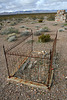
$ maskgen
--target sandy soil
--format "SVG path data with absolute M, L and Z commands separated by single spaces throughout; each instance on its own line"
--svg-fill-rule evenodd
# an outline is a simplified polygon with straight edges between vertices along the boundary
M 11 82 L 11 83 L 7 81 L 7 72 L 5 60 L 3 52 L 3 48 L 2 47 L 4 43 L 6 47 L 8 45 L 8 41 L 7 43 L 6 38 L 8 36 L 0 35 L 0 100 L 67 100 L 67 94 L 66 96 L 67 92 L 66 90 L 67 88 L 67 78 L 66 80 L 67 74 L 67 32 L 66 30 L 63 32 L 58 32 L 57 47 L 58 59 L 58 63 L 59 63 L 57 67 L 53 70 L 55 71 L 53 84 L 50 91 L 47 91 L 42 89 L 34 88 L 23 85 L 19 83 L 15 83 Z M 57 29 L 61 28 L 61 25 L 63 24 L 59 23 L 58 24 L 57 26 L 53 26 L 53 23 L 56 23 L 53 21 L 46 21 L 42 23 L 36 23 L 32 24 L 28 22 L 24 23 L 20 23 L 17 25 L 13 27 L 15 27 L 19 29 L 21 30 L 19 31 L 23 31 L 23 29 L 19 28 L 19 26 L 24 25 L 28 27 L 32 28 L 33 32 L 36 31 L 35 26 L 39 25 L 41 27 L 39 28 L 46 26 L 48 26 L 51 30 L 52 31 L 48 33 L 53 35 L 51 36 L 55 36 Z M 5 28 L 4 29 L 8 27 L 8 25 L 3 27 Z M 9 45 L 12 44 L 14 43 L 9 43 Z M 30 24 L 27 24 L 28 23 Z

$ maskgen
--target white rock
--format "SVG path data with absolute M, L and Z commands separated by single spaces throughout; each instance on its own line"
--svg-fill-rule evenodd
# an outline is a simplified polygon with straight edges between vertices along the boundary
M 41 52 L 44 53 L 44 51 Z
M 41 52 L 38 52 L 38 54 L 41 54 Z
M 38 63 L 36 62 L 38 61 L 34 61 L 34 64 Z
M 67 79 L 67 76 L 64 78 Z

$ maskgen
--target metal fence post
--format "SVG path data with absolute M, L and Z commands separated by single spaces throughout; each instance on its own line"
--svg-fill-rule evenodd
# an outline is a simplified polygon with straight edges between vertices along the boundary
M 48 76 L 47 86 L 49 87 L 49 84 L 51 76 L 51 69 L 52 65 L 51 67 L 52 56 L 52 52 L 50 48 L 50 63 L 49 67 Z
M 6 53 L 4 45 L 3 44 L 3 49 L 5 58 L 6 64 L 8 74 L 9 78 L 10 76 L 8 65 Z
M 32 37 L 32 52 L 33 50 L 33 33 L 31 29 Z

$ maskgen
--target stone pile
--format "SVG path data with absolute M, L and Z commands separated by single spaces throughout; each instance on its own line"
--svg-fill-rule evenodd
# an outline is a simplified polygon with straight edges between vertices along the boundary
M 56 16 L 55 17 L 55 21 L 58 22 L 66 22 L 67 18 L 67 15 L 65 14 L 65 10 L 58 10 Z

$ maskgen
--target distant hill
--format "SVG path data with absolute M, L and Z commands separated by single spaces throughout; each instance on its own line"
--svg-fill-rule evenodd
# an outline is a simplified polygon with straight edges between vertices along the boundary
M 0 15 L 5 15 L 18 14 L 24 14 L 37 13 L 56 13 L 58 11 L 56 10 L 30 10 L 28 11 L 22 11 L 10 12 L 6 12 L 0 13 Z M 67 8 L 66 11 L 67 13 Z

